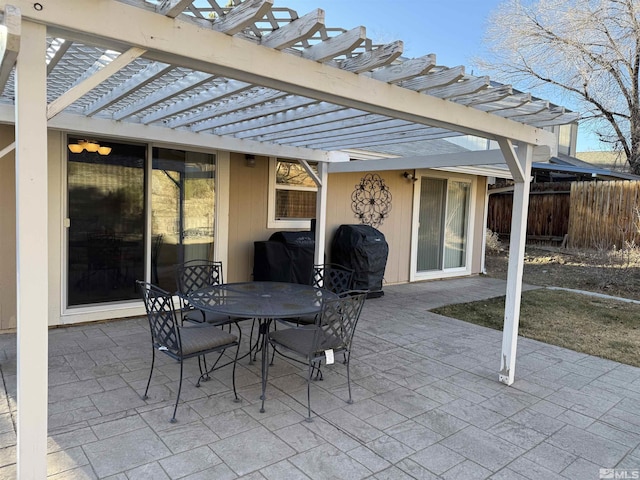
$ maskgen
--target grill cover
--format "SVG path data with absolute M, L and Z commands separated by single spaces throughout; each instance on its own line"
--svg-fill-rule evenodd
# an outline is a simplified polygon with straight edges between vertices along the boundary
M 352 225 L 342 225 L 337 229 L 331 245 L 331 261 L 354 270 L 354 289 L 370 290 L 368 299 L 383 296 L 382 285 L 388 254 L 388 245 L 383 234 L 372 226 L 359 224 Z
M 253 278 L 257 281 L 274 281 L 307 284 L 311 281 L 314 258 L 315 244 L 314 234 L 308 231 L 296 232 L 283 231 L 274 233 L 267 241 L 260 241 L 254 242 L 254 263 Z

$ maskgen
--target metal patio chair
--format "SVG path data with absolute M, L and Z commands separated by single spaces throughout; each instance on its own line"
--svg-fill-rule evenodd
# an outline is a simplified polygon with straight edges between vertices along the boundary
M 150 327 L 152 344 L 152 359 L 149 377 L 145 391 L 142 398 L 146 400 L 153 372 L 156 350 L 166 354 L 180 363 L 180 374 L 179 385 L 171 423 L 176 423 L 176 414 L 181 392 L 183 377 L 183 363 L 187 358 L 197 357 L 201 374 L 196 384 L 198 388 L 202 380 L 207 378 L 212 371 L 233 363 L 232 381 L 235 400 L 239 402 L 235 382 L 235 372 L 239 346 L 238 337 L 209 324 L 181 327 L 179 326 L 171 294 L 150 283 L 137 281 L 145 306 Z M 221 365 L 217 365 L 226 350 L 235 346 L 235 354 L 234 359 Z M 218 353 L 218 357 L 212 368 L 207 370 L 204 356 L 210 353 Z
M 330 364 L 334 362 L 334 355 L 344 353 L 349 395 L 348 403 L 352 403 L 352 397 L 350 379 L 350 362 L 352 341 L 365 299 L 368 291 L 343 291 L 339 298 L 325 301 L 320 314 L 313 325 L 296 326 L 269 332 L 268 337 L 268 344 L 281 355 L 294 360 L 299 360 L 288 355 L 290 353 L 304 358 L 308 366 L 307 384 L 308 412 L 307 421 L 311 421 L 311 401 L 310 386 L 314 371 L 320 371 L 321 363 Z M 264 410 L 264 396 L 261 403 Z M 266 374 L 268 377 L 268 364 Z
M 223 325 L 236 322 L 227 315 L 194 309 L 189 303 L 187 299 L 188 295 L 199 289 L 209 286 L 224 284 L 222 263 L 218 261 L 200 260 L 191 260 L 177 266 L 176 271 L 176 280 L 178 292 L 180 300 L 180 308 L 182 315 L 182 322 L 187 321 L 197 323 L 202 323 L 204 322 L 215 325 Z
M 352 289 L 353 281 L 355 272 L 351 269 L 342 266 L 342 265 L 328 263 L 330 264 L 317 264 L 313 266 L 311 281 L 312 286 L 325 289 L 337 294 L 341 294 Z M 305 324 L 314 324 L 316 320 L 316 316 L 305 316 L 294 319 L 298 325 Z

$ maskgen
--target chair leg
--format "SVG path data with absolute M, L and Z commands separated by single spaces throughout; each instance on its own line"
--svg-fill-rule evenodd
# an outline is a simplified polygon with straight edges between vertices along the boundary
M 152 347 L 152 359 L 149 377 L 148 380 L 144 394 L 142 397 L 143 401 L 144 400 L 148 399 L 148 390 L 149 388 L 154 366 L 155 358 L 155 348 Z
M 184 360 L 180 359 L 180 373 L 179 386 L 177 394 L 176 402 L 175 404 L 172 418 L 170 419 L 170 423 L 176 423 L 176 413 L 179 400 L 181 392 L 183 376 L 183 361 Z
M 347 370 L 347 374 L 348 388 L 349 398 L 347 401 L 348 404 L 353 404 L 352 395 L 350 380 L 350 350 L 349 352 L 345 352 L 345 361 Z
M 256 340 L 256 349 L 252 356 L 253 347 L 252 344 L 253 334 L 255 326 L 256 321 L 254 318 L 252 321 L 249 340 L 249 364 L 251 364 L 256 360 L 256 356 L 257 352 L 258 343 Z
M 200 387 L 200 381 L 206 381 L 210 379 L 209 372 L 207 368 L 206 356 L 204 355 L 200 355 L 202 356 L 198 356 L 198 362 L 200 374 L 200 376 L 196 385 L 196 387 Z
M 268 340 L 264 343 L 263 347 L 262 362 L 262 394 L 260 398 L 262 402 L 260 412 L 263 413 L 265 412 L 264 406 L 266 395 L 266 387 L 268 376 L 268 371 L 269 363 L 266 361 L 268 357 L 268 348 L 269 344 Z
M 232 377 L 232 382 L 235 399 L 234 402 L 238 403 L 241 401 L 238 396 L 237 394 L 236 385 L 235 372 L 236 374 L 236 368 L 238 357 L 240 346 L 240 337 L 238 340 L 238 346 L 237 346 L 234 360 L 233 364 Z
M 312 376 L 315 369 L 315 364 L 316 363 L 311 360 L 309 362 L 307 382 L 307 386 L 308 414 L 307 418 L 304 420 L 307 422 L 312 422 L 311 414 L 310 401 L 310 388 Z

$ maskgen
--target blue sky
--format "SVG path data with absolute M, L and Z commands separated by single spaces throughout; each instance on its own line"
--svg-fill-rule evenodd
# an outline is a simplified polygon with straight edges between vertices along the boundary
M 401 39 L 404 43 L 404 56 L 411 58 L 435 53 L 438 64 L 451 67 L 464 64 L 468 72 L 482 76 L 482 72 L 474 71 L 473 57 L 484 57 L 483 37 L 490 13 L 500 4 L 500 0 L 350 0 L 275 0 L 273 5 L 291 7 L 301 16 L 317 8 L 325 9 L 325 26 L 349 29 L 359 26 L 366 26 L 367 36 L 375 42 L 386 43 Z M 599 149 L 597 143 L 583 126 L 581 127 L 578 140 L 578 151 Z M 554 98 L 544 97 L 553 102 Z M 502 81 L 496 77 L 495 81 Z

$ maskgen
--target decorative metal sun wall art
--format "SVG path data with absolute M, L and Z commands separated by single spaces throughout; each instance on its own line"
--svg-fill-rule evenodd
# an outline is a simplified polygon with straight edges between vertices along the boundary
M 374 227 L 380 226 L 391 210 L 392 195 L 388 187 L 379 175 L 368 173 L 361 180 L 360 184 L 356 185 L 352 195 L 352 210 L 362 223 Z

